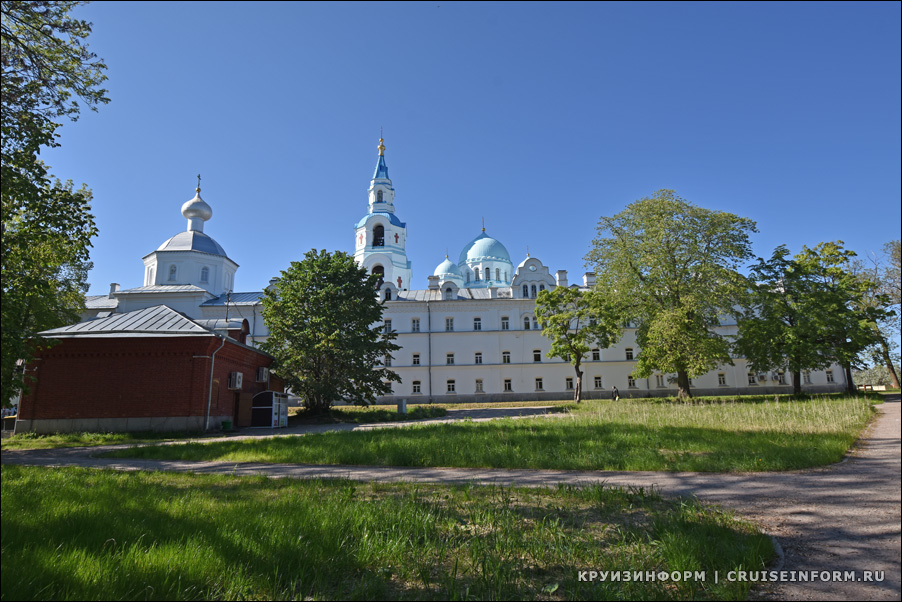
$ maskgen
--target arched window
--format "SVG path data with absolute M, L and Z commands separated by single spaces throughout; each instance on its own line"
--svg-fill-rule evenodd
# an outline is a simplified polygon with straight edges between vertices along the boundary
M 529 316 L 524 316 L 523 320 L 523 324 L 524 330 L 529 330 L 530 328 L 530 320 Z
M 177 271 L 177 267 L 174 265 L 170 265 L 169 269 L 169 273 L 168 280 L 171 281 L 176 281 Z
M 476 282 L 480 281 L 480 270 L 478 267 L 474 269 L 475 279 Z
M 453 288 L 449 287 L 445 289 L 445 299 L 449 300 L 454 298 L 453 297 Z
M 372 273 L 380 275 L 380 277 L 384 277 L 384 275 L 385 271 L 383 266 L 379 265 L 375 265 L 372 269 Z
M 385 294 L 385 300 L 392 300 L 392 294 L 391 289 L 386 289 Z
M 544 284 L 540 284 L 539 286 L 539 290 L 540 292 L 545 290 L 545 286 Z
M 379 246 L 378 247 L 384 246 L 384 227 L 381 225 L 377 225 L 373 231 L 373 247 Z
M 207 267 L 203 267 L 201 271 L 201 276 L 200 278 L 201 282 L 206 283 L 209 281 L 209 268 Z
M 522 287 L 522 290 L 523 298 L 528 298 L 529 296 L 529 292 L 528 285 L 524 284 Z
M 376 202 L 380 203 L 383 202 L 383 192 L 384 191 L 381 190 L 377 191 L 376 200 Z
M 501 269 L 497 268 L 495 270 L 495 280 L 500 281 L 500 270 Z
M 531 285 L 531 296 L 532 298 L 536 298 L 537 294 L 536 287 L 536 285 Z

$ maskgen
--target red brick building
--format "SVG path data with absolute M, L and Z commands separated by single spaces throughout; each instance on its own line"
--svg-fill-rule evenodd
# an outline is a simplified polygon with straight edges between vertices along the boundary
M 282 391 L 281 383 L 269 379 L 268 370 L 272 357 L 243 343 L 249 329 L 247 321 L 193 320 L 163 305 L 97 319 L 41 333 L 44 338 L 56 340 L 55 344 L 41 350 L 27 369 L 29 391 L 20 401 L 16 432 L 208 430 L 220 428 L 223 421 L 230 421 L 237 426 L 250 426 L 252 396 L 267 390 Z

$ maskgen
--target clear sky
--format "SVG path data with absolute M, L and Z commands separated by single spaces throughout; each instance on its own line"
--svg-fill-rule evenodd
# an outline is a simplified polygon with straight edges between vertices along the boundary
M 755 254 L 767 257 L 779 243 L 794 251 L 838 238 L 860 254 L 879 251 L 886 241 L 900 237 L 900 3 L 449 3 L 389 3 L 97 2 L 75 12 L 95 25 L 89 46 L 108 63 L 110 104 L 62 127 L 61 147 L 43 153 L 55 176 L 85 183 L 94 191 L 93 211 L 100 230 L 92 252 L 91 294 L 105 294 L 111 281 L 130 287 L 143 285 L 142 257 L 187 225 L 179 207 L 194 194 L 197 173 L 202 174 L 202 195 L 215 212 L 205 228 L 240 266 L 235 291 L 257 290 L 312 247 L 353 252 L 353 226 L 366 212 L 366 192 L 376 161 L 380 127 L 384 128 L 387 162 L 396 192 L 396 214 L 407 223 L 415 289 L 421 287 L 448 250 L 453 260 L 482 227 L 506 245 L 516 265 L 529 252 L 554 270 L 565 269 L 578 281 L 600 215 L 610 216 L 659 189 L 670 188 L 696 205 L 756 219 L 760 233 L 753 237 Z

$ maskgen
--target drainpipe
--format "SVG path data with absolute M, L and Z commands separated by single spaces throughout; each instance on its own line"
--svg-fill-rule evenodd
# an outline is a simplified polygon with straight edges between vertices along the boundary
M 211 354 L 211 362 L 210 375 L 208 389 L 208 403 L 206 412 L 205 427 L 204 431 L 209 430 L 210 415 L 212 399 L 212 387 L 215 363 L 215 357 L 217 352 L 222 349 L 226 342 L 225 337 L 221 337 L 221 345 Z M 214 336 L 220 337 L 219 336 L 214 333 Z
M 427 314 L 427 357 L 428 383 L 428 390 L 429 402 L 433 403 L 432 390 L 432 364 L 431 353 L 432 349 L 431 340 L 431 312 L 428 299 L 426 302 Z

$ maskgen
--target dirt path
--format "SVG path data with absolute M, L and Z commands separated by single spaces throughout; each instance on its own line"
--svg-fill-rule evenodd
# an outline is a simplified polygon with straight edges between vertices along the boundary
M 759 589 L 758 596 L 769 599 L 808 600 L 900 600 L 900 485 L 902 470 L 902 450 L 900 446 L 900 404 L 898 394 L 879 407 L 880 415 L 849 459 L 836 465 L 820 469 L 781 473 L 718 474 L 708 473 L 602 472 L 299 465 L 280 465 L 249 463 L 152 461 L 93 458 L 102 448 L 82 448 L 2 452 L 2 462 L 51 466 L 71 465 L 129 470 L 166 470 L 204 473 L 263 474 L 274 477 L 311 478 L 344 478 L 369 481 L 423 481 L 453 483 L 501 483 L 509 485 L 537 486 L 561 483 L 579 484 L 603 482 L 611 485 L 654 487 L 669 495 L 694 496 L 703 501 L 732 508 L 763 525 L 780 543 L 786 555 L 781 569 L 788 571 L 855 571 L 856 578 L 862 578 L 866 571 L 883 571 L 883 582 L 846 581 L 768 584 Z

